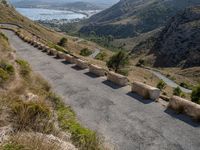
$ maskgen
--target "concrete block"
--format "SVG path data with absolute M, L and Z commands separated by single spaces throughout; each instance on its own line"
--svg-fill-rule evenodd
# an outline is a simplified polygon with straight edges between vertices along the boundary
M 134 92 L 142 96 L 147 99 L 149 99 L 149 98 L 153 100 L 158 100 L 160 96 L 161 91 L 157 88 L 144 84 L 145 83 L 135 81 L 135 82 L 132 83 L 132 92 Z
M 108 72 L 107 76 L 107 80 L 108 80 L 116 84 L 121 86 L 125 86 L 128 85 L 128 78 L 124 76 L 111 71 L 109 72 Z
M 98 76 L 105 76 L 106 71 L 104 71 L 106 70 L 96 65 L 91 64 L 90 66 L 89 64 L 89 72 L 90 72 Z
M 65 60 L 68 62 L 73 64 L 74 62 L 75 64 L 76 58 L 75 60 L 74 56 L 67 54 L 65 56 Z
M 75 62 L 76 66 L 77 66 L 82 69 L 84 69 L 88 68 L 88 63 L 85 61 L 80 59 L 76 59 Z
M 57 57 L 61 59 L 65 59 L 65 53 L 61 52 L 58 51 L 57 56 Z
M 194 119 L 200 121 L 200 105 L 197 104 L 190 101 L 177 96 L 174 96 L 170 99 L 168 107 L 178 112 L 181 112 L 187 114 L 187 115 L 192 117 Z

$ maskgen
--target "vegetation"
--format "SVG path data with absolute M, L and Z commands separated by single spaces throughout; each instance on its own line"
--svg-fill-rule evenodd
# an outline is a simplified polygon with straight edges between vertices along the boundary
M 50 107 L 46 104 L 40 100 L 35 101 L 31 101 L 25 102 L 21 100 L 16 100 L 16 102 L 13 102 L 11 106 L 11 108 L 13 115 L 15 119 L 15 125 L 18 130 L 29 130 L 31 129 L 35 131 L 40 132 L 47 133 L 52 130 L 52 124 L 50 127 L 49 122 L 51 116 Z
M 92 50 L 91 52 L 88 48 L 85 48 L 80 51 L 80 55 L 84 56 L 88 56 L 92 54 Z
M 58 42 L 58 44 L 59 46 L 64 47 L 65 47 L 68 41 L 68 39 L 64 37 Z
M 185 95 L 180 88 L 181 87 L 176 87 L 178 88 L 174 88 L 173 93 L 173 95 L 183 97 L 185 97 Z
M 157 88 L 161 90 L 161 91 L 165 89 L 166 87 L 166 83 L 162 80 L 161 79 L 157 85 Z
M 15 61 L 17 62 L 17 63 L 20 67 L 20 74 L 24 77 L 28 77 L 31 71 L 31 69 L 29 65 L 26 61 L 19 59 Z
M 103 61 L 106 59 L 107 55 L 105 52 L 100 52 L 95 58 L 95 59 Z
M 123 51 L 119 51 L 119 52 L 112 56 L 108 62 L 107 63 L 107 67 L 110 69 L 116 71 L 114 72 L 118 72 L 126 66 L 129 62 L 129 58 L 127 54 Z
M 8 79 L 9 81 L 9 79 L 13 74 L 14 76 L 14 67 L 10 64 L 4 61 L 1 61 L 0 64 L 0 83 L 2 84 L 5 83 Z
M 199 85 L 193 89 L 191 96 L 191 100 L 196 103 L 200 104 L 200 85 Z
M 65 106 L 65 104 L 61 101 L 60 97 L 59 97 L 52 93 L 50 93 L 49 96 L 50 101 L 52 101 L 57 112 L 59 123 L 60 127 L 64 130 L 70 132 L 72 135 L 71 139 L 72 139 L 73 144 L 81 149 L 85 150 L 88 149 L 92 150 L 96 150 L 100 149 L 101 145 L 100 140 L 97 136 L 96 133 L 90 130 L 83 127 L 78 123 L 76 119 L 75 114 L 70 107 Z
M 140 67 L 145 65 L 145 61 L 143 59 L 139 59 L 138 64 L 137 62 L 136 66 Z

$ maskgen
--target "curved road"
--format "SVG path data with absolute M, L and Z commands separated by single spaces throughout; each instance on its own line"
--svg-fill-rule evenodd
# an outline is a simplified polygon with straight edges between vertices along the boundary
M 151 68 L 145 68 L 152 73 L 160 79 L 164 81 L 167 85 L 173 88 L 180 87 L 181 90 L 186 93 L 192 93 L 192 90 L 190 90 L 180 86 L 170 79 L 160 73 L 160 72 L 152 70 Z
M 135 94 L 129 93 L 130 89 L 129 86 L 121 88 L 109 82 L 104 78 L 98 78 L 88 73 L 88 70 L 80 70 L 76 67 L 61 60 L 56 59 L 36 49 L 25 43 L 12 32 L 4 30 L 2 31 L 7 35 L 12 46 L 16 50 L 18 55 L 30 63 L 34 71 L 39 73 L 51 83 L 55 91 L 64 98 L 62 99 L 73 108 L 82 124 L 92 129 L 105 136 L 106 141 L 115 145 L 116 149 L 123 150 L 199 150 L 200 144 L 200 125 L 191 121 L 191 119 L 183 115 L 179 115 L 174 112 L 163 107 L 160 103 L 156 103 L 149 100 L 144 100 Z
M 100 49 L 96 48 L 94 52 L 94 53 L 89 56 L 90 58 L 94 58 L 101 52 Z

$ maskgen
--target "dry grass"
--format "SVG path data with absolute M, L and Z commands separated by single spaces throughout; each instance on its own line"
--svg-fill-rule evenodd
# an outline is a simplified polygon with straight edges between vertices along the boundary
M 6 143 L 1 146 L 0 147 L 3 150 L 60 150 L 60 148 L 59 143 L 58 143 L 55 141 L 49 141 L 44 135 L 27 132 L 23 132 L 25 133 L 18 133 L 12 136 L 9 140 L 10 141 Z

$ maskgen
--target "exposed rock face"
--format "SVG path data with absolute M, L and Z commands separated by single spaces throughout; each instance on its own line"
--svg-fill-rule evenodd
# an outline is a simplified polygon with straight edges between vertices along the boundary
M 186 9 L 183 13 L 180 13 L 176 16 L 171 19 L 163 30 L 160 34 L 155 43 L 151 51 L 151 53 L 156 53 L 154 54 L 158 57 L 157 58 L 154 65 L 157 67 L 173 67 L 177 66 L 188 67 L 200 66 L 200 6 L 190 8 Z

